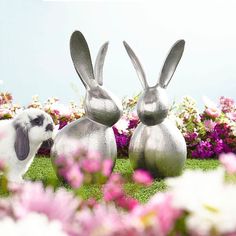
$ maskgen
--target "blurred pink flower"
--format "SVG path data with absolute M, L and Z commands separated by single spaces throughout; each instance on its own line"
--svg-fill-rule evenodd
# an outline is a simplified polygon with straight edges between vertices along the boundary
M 70 184 L 72 188 L 78 188 L 84 182 L 88 183 L 95 182 L 99 182 L 104 183 L 110 175 L 113 165 L 113 159 L 105 159 L 98 151 L 88 150 L 84 147 L 80 145 L 75 145 L 74 149 L 66 154 L 58 156 L 58 158 L 54 161 L 58 169 L 58 173 Z
M 71 227 L 74 220 L 77 209 L 80 203 L 79 199 L 74 197 L 73 193 L 70 193 L 63 189 L 58 189 L 55 193 L 52 188 L 48 187 L 45 190 L 42 183 L 34 183 L 28 182 L 24 184 L 17 187 L 13 186 L 14 192 L 12 199 L 12 203 L 14 214 L 17 218 L 22 218 L 31 212 L 35 212 L 43 214 L 47 216 L 49 220 L 59 220 L 62 224 L 65 231 L 71 231 Z
M 209 116 L 213 118 L 216 118 L 220 116 L 221 115 L 221 111 L 217 108 L 206 108 L 205 111 L 205 113 Z
M 172 197 L 170 194 L 166 193 L 158 193 L 152 197 L 149 203 L 151 207 L 153 206 L 157 211 L 158 212 L 157 214 L 159 222 L 160 227 L 163 234 L 163 235 L 167 235 L 170 231 L 174 225 L 175 220 L 180 216 L 182 212 L 178 209 L 173 207 L 172 201 Z
M 55 161 L 55 164 L 59 167 L 63 166 L 67 165 L 65 166 L 70 166 L 74 164 L 74 160 L 73 159 L 68 157 L 65 155 L 59 155 Z
M 126 220 L 125 222 L 124 214 L 121 214 L 121 213 L 116 207 L 112 205 L 98 204 L 98 205 L 93 208 L 94 209 L 87 208 L 83 209 L 83 210 L 78 212 L 77 217 L 77 225 L 79 225 L 79 230 L 80 230 L 77 236 L 112 236 L 122 236 L 129 235 L 131 234 L 126 234 L 126 227 L 128 224 Z
M 215 126 L 216 126 L 217 123 L 211 120 L 205 120 L 204 123 L 204 125 L 207 131 L 213 131 Z
M 113 161 L 111 159 L 107 159 L 103 161 L 102 166 L 102 174 L 107 177 L 110 176 L 112 169 L 113 165 Z
M 220 116 L 221 114 L 221 110 L 217 108 L 217 105 L 212 101 L 208 98 L 204 96 L 203 99 L 206 109 L 205 107 L 205 113 L 209 116 L 213 118 L 216 118 Z
M 78 166 L 77 165 L 73 165 L 69 167 L 65 173 L 65 177 L 68 182 L 71 186 L 73 188 L 78 188 L 82 185 L 83 181 L 83 175 L 80 170 Z
M 223 165 L 228 173 L 232 174 L 236 173 L 236 155 L 233 153 L 226 153 L 228 154 L 222 153 L 224 154 L 220 154 L 219 159 L 220 161 Z
M 10 201 L 9 201 L 6 199 L 0 199 L 0 220 L 5 217 L 10 216 L 12 216 L 12 211 Z
M 108 202 L 112 201 L 113 202 L 118 206 L 129 211 L 133 210 L 138 204 L 139 204 L 137 200 L 126 195 L 124 189 L 124 183 L 123 179 L 120 174 L 114 173 L 116 174 L 112 174 L 110 178 L 103 188 L 103 196 L 105 201 Z
M 152 197 L 148 203 L 144 205 L 140 205 L 134 209 L 131 213 L 132 216 L 137 218 L 141 221 L 142 227 L 147 230 L 151 230 L 152 234 L 149 235 L 160 235 L 164 236 L 168 234 L 171 230 L 172 229 L 177 218 L 181 215 L 181 211 L 180 210 L 173 207 L 172 202 L 172 197 L 170 194 L 166 193 L 157 193 Z
M 101 164 L 100 160 L 92 159 L 85 159 L 81 161 L 81 168 L 86 172 L 91 173 L 95 173 L 99 171 L 100 169 Z
M 107 201 L 112 201 L 120 198 L 124 196 L 123 185 L 123 181 L 121 176 L 119 175 L 121 174 L 114 173 L 116 174 L 112 174 L 110 178 L 106 184 L 104 185 L 103 190 L 104 200 Z
M 4 172 L 6 169 L 6 162 L 5 164 L 4 160 L 0 159 L 0 172 Z
M 235 106 L 234 101 L 233 99 L 222 96 L 220 98 L 220 103 L 222 111 L 226 113 L 233 112 L 231 111 L 235 110 Z
M 153 182 L 153 179 L 149 172 L 148 172 L 144 170 L 136 170 L 133 175 L 133 179 L 136 183 L 141 184 L 146 186 L 150 186 Z
M 99 152 L 90 150 L 87 153 L 85 158 L 81 160 L 80 165 L 81 169 L 88 173 L 93 173 L 100 172 L 100 170 L 103 174 L 103 170 L 105 172 L 104 176 L 109 176 L 109 175 L 111 171 L 112 161 L 111 159 L 103 160 L 103 158 L 101 154 Z
M 233 121 L 236 121 L 236 111 L 232 112 L 226 114 L 229 119 Z
M 116 204 L 124 209 L 128 210 L 129 211 L 133 210 L 135 207 L 139 205 L 139 204 L 138 200 L 135 199 L 131 197 L 127 196 L 123 196 L 121 197 L 116 200 Z

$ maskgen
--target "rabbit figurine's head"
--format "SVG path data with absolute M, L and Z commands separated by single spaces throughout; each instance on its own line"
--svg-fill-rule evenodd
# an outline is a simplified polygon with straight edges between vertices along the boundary
M 174 44 L 169 53 L 166 59 L 164 64 L 158 81 L 155 86 L 150 87 L 147 82 L 145 74 L 143 69 L 137 57 L 133 51 L 128 44 L 124 41 L 124 45 L 129 56 L 136 70 L 141 83 L 144 90 L 140 97 L 138 101 L 137 108 L 138 115 L 142 123 L 148 126 L 156 125 L 162 122 L 167 116 L 169 107 L 168 102 L 168 98 L 166 93 L 166 89 L 171 79 L 182 56 L 184 50 L 185 40 L 179 40 Z
M 76 30 L 72 35 L 70 41 L 70 46 L 71 56 L 76 70 L 78 74 L 86 89 L 85 101 L 84 104 L 85 108 L 85 112 L 88 118 L 94 121 L 102 124 L 106 126 L 112 126 L 119 120 L 122 115 L 122 105 L 120 100 L 106 90 L 103 86 L 103 67 L 104 61 L 108 46 L 108 42 L 102 45 L 98 53 L 95 64 L 94 71 L 93 68 L 90 53 L 87 43 L 82 33 Z

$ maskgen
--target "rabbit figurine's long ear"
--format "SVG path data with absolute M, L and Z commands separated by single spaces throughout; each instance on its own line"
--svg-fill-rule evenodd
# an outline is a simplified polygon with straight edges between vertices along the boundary
M 79 76 L 86 88 L 92 88 L 96 86 L 98 84 L 95 80 L 90 52 L 87 44 L 86 40 L 83 35 L 80 31 L 76 31 L 71 35 L 70 44 L 70 49 L 71 55 L 74 65 L 75 68 Z
M 14 146 L 17 158 L 22 161 L 26 159 L 29 154 L 30 150 L 29 141 L 28 132 L 25 128 L 20 126 L 21 125 L 17 125 L 16 128 L 16 138 Z
M 142 66 L 137 57 L 129 45 L 124 41 L 123 42 L 124 46 L 134 66 L 136 70 L 137 74 L 139 78 L 143 88 L 145 89 L 149 87 L 148 82 L 147 84 L 146 76 L 142 67 Z
M 95 78 L 98 83 L 98 84 L 102 86 L 103 84 L 103 67 L 106 54 L 108 49 L 108 45 L 109 43 L 107 42 L 103 44 L 100 49 L 97 56 L 94 69 L 94 74 Z
M 171 49 L 166 59 L 162 68 L 162 69 L 158 83 L 162 88 L 166 88 L 168 85 L 174 73 L 181 58 L 184 50 L 185 42 L 184 40 L 180 40 L 176 42 Z

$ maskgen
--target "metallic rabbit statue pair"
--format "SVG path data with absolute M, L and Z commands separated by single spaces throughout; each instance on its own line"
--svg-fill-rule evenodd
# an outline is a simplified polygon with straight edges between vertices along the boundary
M 167 119 L 168 107 L 167 97 L 165 89 L 170 81 L 182 55 L 184 47 L 184 40 L 177 42 L 171 50 L 164 64 L 159 81 L 154 87 L 149 87 L 143 70 L 139 61 L 130 47 L 124 41 L 124 45 L 133 63 L 144 89 L 144 91 L 138 102 L 138 115 L 141 122 L 134 132 L 131 141 L 129 149 L 129 158 L 134 169 L 145 169 L 151 172 L 154 177 L 162 177 L 180 175 L 186 158 L 186 145 L 183 137 L 179 130 Z M 77 143 L 81 144 L 87 148 L 101 153 L 104 158 L 111 158 L 115 164 L 117 153 L 115 137 L 111 127 L 119 120 L 122 115 L 122 105 L 120 101 L 109 93 L 103 86 L 103 65 L 108 46 L 108 42 L 104 44 L 99 51 L 97 57 L 94 70 L 92 64 L 89 49 L 85 39 L 81 32 L 75 31 L 71 37 L 70 44 L 71 56 L 76 70 L 86 89 L 85 104 L 85 117 L 71 123 L 62 129 L 56 136 L 51 153 L 53 164 L 57 160 L 58 156 L 68 154 L 72 155 L 73 146 Z

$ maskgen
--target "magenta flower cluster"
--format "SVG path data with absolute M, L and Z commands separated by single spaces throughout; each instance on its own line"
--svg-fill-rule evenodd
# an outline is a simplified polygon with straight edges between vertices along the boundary
M 236 153 L 236 135 L 235 131 L 236 123 L 234 118 L 236 114 L 236 108 L 233 100 L 225 97 L 221 97 L 219 106 L 214 108 L 210 107 L 206 107 L 202 114 L 199 115 L 200 118 L 198 122 L 198 129 L 191 129 L 187 130 L 184 134 L 188 149 L 188 155 L 189 157 L 205 159 L 206 158 L 213 158 L 217 157 L 222 153 L 230 153 L 228 152 Z
M 126 118 L 123 119 L 127 119 L 127 124 L 128 122 L 127 128 L 124 130 L 118 130 L 118 129 L 115 124 L 115 126 L 113 126 L 113 129 L 115 136 L 117 147 L 117 153 L 119 157 L 127 157 L 128 155 L 128 149 L 130 141 L 133 131 L 137 126 L 139 123 L 140 122 L 137 116 L 133 116 L 129 118 L 124 117 Z

